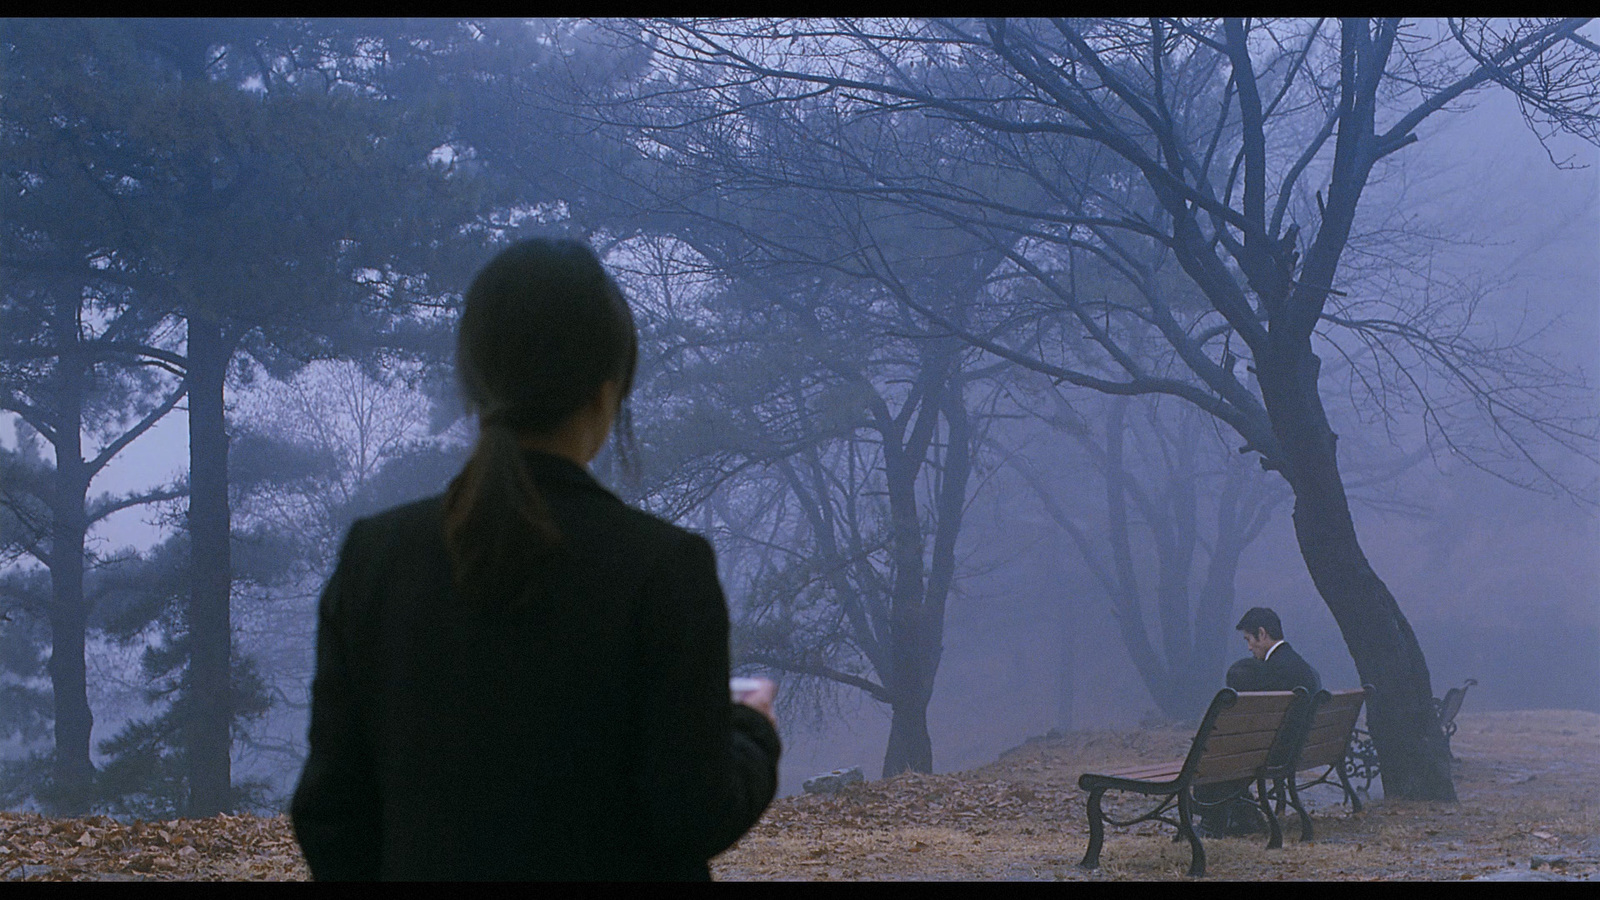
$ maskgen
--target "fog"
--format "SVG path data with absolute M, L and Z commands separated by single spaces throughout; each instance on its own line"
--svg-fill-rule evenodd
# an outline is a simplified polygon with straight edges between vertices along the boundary
M 1296 539 L 1296 493 L 1246 423 L 1198 408 L 1260 409 L 1257 362 L 1167 251 L 1139 243 L 1154 300 L 1120 279 L 1114 237 L 1081 238 L 1058 221 L 1151 205 L 1150 192 L 1077 143 L 1001 143 L 961 109 L 926 117 L 915 102 L 862 110 L 849 92 L 816 102 L 792 86 L 829 56 L 760 57 L 775 25 L 727 24 L 772 71 L 739 95 L 670 27 L 626 22 L 212 22 L 165 41 L 145 23 L 103 20 L 61 26 L 107 37 L 98 60 L 32 44 L 44 23 L 11 19 L 4 34 L 4 313 L 0 315 L 1 613 L 0 796 L 9 808 L 156 814 L 192 809 L 178 740 L 192 631 L 191 435 L 201 393 L 190 321 L 224 322 L 229 595 L 236 684 L 243 682 L 231 756 L 236 808 L 280 809 L 302 762 L 318 594 L 351 520 L 441 490 L 469 453 L 475 429 L 454 393 L 450 336 L 466 278 L 501 245 L 523 235 L 560 233 L 589 239 L 616 273 L 641 322 L 641 370 L 631 409 L 642 455 L 636 480 L 607 451 L 593 469 L 623 499 L 712 538 L 730 601 L 735 669 L 779 681 L 783 793 L 832 768 L 967 770 L 1037 735 L 1197 718 L 1244 646 L 1232 624 L 1252 605 L 1275 608 L 1289 640 L 1333 689 L 1362 683 L 1353 652 Z M 1339 292 L 1312 342 L 1359 547 L 1393 596 L 1425 655 L 1433 696 L 1475 678 L 1464 709 L 1600 709 L 1600 447 L 1600 167 L 1589 82 L 1587 138 L 1554 127 L 1494 84 L 1470 92 L 1416 126 L 1418 140 L 1373 167 L 1333 283 Z M 84 462 L 132 434 L 79 495 L 88 514 L 133 499 L 89 525 L 79 574 L 92 765 L 124 779 L 63 801 L 50 655 L 64 602 L 54 545 L 63 432 L 80 430 Z M 920 560 L 913 605 L 931 637 L 917 677 L 884 664 L 907 560 Z M 1314 154 L 1287 207 L 1309 260 L 1319 209 L 1335 200 L 1332 145 Z M 1000 76 L 955 56 L 903 62 L 907 78 L 977 92 Z M 1199 392 L 1105 392 L 1083 383 L 1138 379 L 1116 365 L 1118 351 Z M 93 357 L 69 417 L 64 358 L 117 344 L 143 346 Z M 1167 302 L 1206 360 L 1162 343 L 1153 308 Z M 1077 180 L 1056 196 L 1025 177 L 1047 159 Z M 1416 333 L 1342 327 L 1382 305 Z M 1073 273 L 1070 299 L 1029 265 Z M 164 722 L 157 734 L 105 745 L 137 722 Z M 925 707 L 928 754 L 917 743 L 913 695 Z M 91 176 L 51 159 L 68 145 Z M 153 414 L 181 384 L 190 394 Z

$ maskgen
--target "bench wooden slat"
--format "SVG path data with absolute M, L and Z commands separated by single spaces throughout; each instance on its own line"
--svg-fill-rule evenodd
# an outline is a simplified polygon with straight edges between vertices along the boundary
M 1360 697 L 1354 700 L 1342 702 L 1328 701 L 1320 711 L 1325 721 L 1352 721 L 1358 718 L 1363 705 Z
M 1277 736 L 1277 730 L 1255 731 L 1218 736 L 1214 735 L 1207 740 L 1206 755 L 1229 755 L 1257 750 L 1264 752 L 1271 748 Z
M 1266 751 L 1262 749 L 1242 753 L 1213 756 L 1209 755 L 1200 762 L 1195 777 L 1196 783 L 1234 780 L 1254 777 L 1257 770 L 1263 766 L 1266 761 Z
M 1100 800 L 1107 790 L 1129 791 L 1163 798 L 1155 808 L 1129 823 L 1161 818 L 1176 800 L 1179 837 L 1189 840 L 1192 850 L 1190 876 L 1204 875 L 1204 850 L 1192 821 L 1192 789 L 1195 785 L 1234 781 L 1258 781 L 1268 769 L 1269 757 L 1287 759 L 1285 724 L 1298 703 L 1309 703 L 1305 692 L 1237 692 L 1227 688 L 1215 696 L 1191 742 L 1189 753 L 1183 761 L 1151 765 L 1119 766 L 1080 776 L 1079 786 L 1090 793 L 1086 804 L 1091 834 L 1082 865 L 1089 868 L 1097 867 L 1106 818 Z M 1278 825 L 1272 809 L 1265 806 L 1274 842 L 1278 840 Z
M 1319 732 L 1308 736 L 1303 746 L 1302 755 L 1309 752 L 1311 748 L 1329 744 L 1346 745 L 1352 729 L 1348 728 L 1341 729 L 1319 730 Z
M 1164 779 L 1175 777 L 1182 772 L 1183 761 L 1174 761 L 1165 764 L 1109 769 L 1096 773 L 1090 773 L 1091 777 L 1108 778 L 1116 778 L 1125 780 Z
M 1308 736 L 1301 749 L 1300 756 L 1302 760 L 1318 757 L 1325 756 L 1329 746 L 1342 747 L 1347 745 L 1350 730 L 1346 729 L 1342 731 L 1329 731 Z
M 1342 727 L 1352 725 L 1360 718 L 1361 704 L 1357 703 L 1349 704 L 1327 711 L 1317 717 L 1318 724 L 1338 725 Z
M 1301 841 L 1311 840 L 1313 833 L 1310 816 L 1299 798 L 1300 783 L 1298 772 L 1326 770 L 1306 784 L 1326 783 L 1335 774 L 1354 810 L 1360 812 L 1361 804 L 1349 784 L 1347 774 L 1337 766 L 1346 756 L 1355 726 L 1371 688 L 1364 688 L 1321 693 L 1312 699 L 1312 718 L 1305 726 L 1291 766 L 1286 759 L 1273 763 L 1267 773 L 1274 784 L 1268 795 L 1281 807 L 1286 802 L 1301 816 Z
M 1258 711 L 1219 719 L 1211 733 L 1212 737 L 1241 733 L 1265 731 L 1275 733 L 1281 722 L 1288 705 L 1286 701 L 1282 704 L 1263 705 Z
M 1333 693 L 1319 706 L 1301 749 L 1297 768 L 1302 770 L 1335 764 L 1343 756 L 1350 739 L 1350 735 L 1359 717 L 1366 695 L 1364 689 L 1349 689 Z
M 1348 746 L 1348 738 L 1337 738 L 1317 744 L 1306 746 L 1302 751 L 1296 767 L 1298 771 L 1333 765 L 1340 761 L 1346 753 Z
M 1354 723 L 1346 722 L 1336 723 L 1330 726 L 1316 726 L 1306 736 L 1303 746 L 1302 755 L 1309 753 L 1312 747 L 1330 743 L 1347 744 Z
M 1334 720 L 1328 720 L 1318 717 L 1313 723 L 1307 735 L 1307 741 L 1320 741 L 1348 735 L 1357 717 L 1353 715 L 1346 715 Z

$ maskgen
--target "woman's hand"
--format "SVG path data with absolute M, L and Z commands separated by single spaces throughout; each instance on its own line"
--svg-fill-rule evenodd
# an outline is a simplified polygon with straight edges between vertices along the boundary
M 733 678 L 733 702 L 750 707 L 763 714 L 776 728 L 777 724 L 773 708 L 777 687 L 773 681 L 763 678 Z

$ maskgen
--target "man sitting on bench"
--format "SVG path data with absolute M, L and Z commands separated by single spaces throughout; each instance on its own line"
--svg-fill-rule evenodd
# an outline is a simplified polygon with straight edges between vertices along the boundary
M 1255 607 L 1247 611 L 1236 626 L 1243 635 L 1251 655 L 1234 663 L 1226 674 L 1226 686 L 1240 692 L 1290 691 L 1303 686 L 1312 696 L 1321 689 L 1321 680 L 1316 670 L 1285 641 L 1279 616 L 1271 608 Z M 1200 825 L 1203 834 L 1210 836 L 1257 834 L 1264 828 L 1257 806 L 1249 800 L 1240 800 L 1205 810 Z M 1196 800 L 1204 803 L 1209 797 L 1223 797 L 1237 790 L 1238 784 L 1204 786 L 1196 791 Z
M 1234 663 L 1227 672 L 1226 686 L 1238 691 L 1291 691 L 1297 687 L 1304 687 L 1313 695 L 1321 689 L 1320 677 L 1314 668 L 1284 640 L 1280 618 L 1271 608 L 1255 607 L 1247 611 L 1235 628 L 1243 634 L 1251 655 Z

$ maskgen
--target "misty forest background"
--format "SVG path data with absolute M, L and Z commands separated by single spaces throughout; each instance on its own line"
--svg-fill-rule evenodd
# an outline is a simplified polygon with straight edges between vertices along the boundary
M 1471 676 L 1475 708 L 1600 708 L 1600 553 L 1595 366 L 1600 348 L 1600 35 L 1587 20 L 1059 20 L 799 21 L 3 20 L 0 43 L 0 807 L 165 817 L 281 808 L 302 762 L 317 596 L 353 519 L 444 488 L 474 439 L 452 384 L 453 325 L 468 278 L 498 248 L 523 235 L 561 233 L 590 241 L 633 298 L 644 343 L 631 413 L 641 451 L 636 478 L 603 453 L 594 471 L 624 499 L 712 537 L 730 602 L 736 669 L 780 680 L 785 792 L 826 769 L 950 771 L 982 763 L 1033 734 L 1196 718 L 1243 647 L 1231 627 L 1247 606 L 1270 605 L 1329 687 L 1377 684 L 1370 714 L 1390 796 L 1451 798 L 1447 755 L 1425 699 Z

